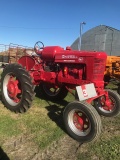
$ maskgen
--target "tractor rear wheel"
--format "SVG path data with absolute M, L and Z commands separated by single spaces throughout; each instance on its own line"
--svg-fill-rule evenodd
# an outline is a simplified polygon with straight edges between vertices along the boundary
M 117 92 L 120 96 L 120 84 L 117 89 Z
M 56 87 L 52 84 L 42 83 L 41 83 L 36 90 L 37 93 L 35 93 L 39 96 L 40 94 L 41 96 L 42 97 L 49 100 L 53 101 L 57 100 L 61 100 L 65 98 L 67 96 L 68 92 L 68 91 L 65 87 L 65 86 L 60 87 L 62 88 Z
M 66 107 L 63 113 L 63 116 L 65 127 L 68 133 L 71 137 L 79 142 L 83 143 L 92 141 L 93 140 L 94 140 L 100 135 L 102 127 L 101 123 L 101 119 L 99 115 L 93 106 L 85 102 L 75 101 L 70 103 L 69 103 Z
M 94 105 L 99 114 L 104 116 L 109 117 L 117 116 L 120 112 L 120 97 L 117 92 L 116 92 L 112 90 L 109 89 L 105 91 L 108 91 L 109 101 L 108 105 L 107 103 L 106 105 L 106 100 L 105 96 L 102 96 L 94 100 Z
M 6 108 L 7 108 L 12 111 L 17 113 L 18 112 L 26 112 L 31 105 L 31 101 L 32 102 L 35 95 L 34 90 L 34 85 L 32 84 L 32 80 L 29 74 L 21 65 L 17 64 L 8 64 L 4 70 L 1 76 L 1 87 L 2 101 Z

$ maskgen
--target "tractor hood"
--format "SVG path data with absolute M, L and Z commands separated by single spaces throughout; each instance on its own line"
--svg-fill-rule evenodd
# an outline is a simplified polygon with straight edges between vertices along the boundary
M 107 58 L 107 54 L 105 52 L 91 51 L 80 51 L 72 50 L 70 47 L 66 47 L 65 51 L 64 48 L 63 48 L 59 46 L 48 46 L 50 47 L 45 47 L 42 52 L 42 59 L 46 61 L 64 62 L 68 63 L 70 62 L 74 62 L 79 63 L 83 61 L 85 62 L 86 57 L 90 57 L 99 58 L 105 59 Z

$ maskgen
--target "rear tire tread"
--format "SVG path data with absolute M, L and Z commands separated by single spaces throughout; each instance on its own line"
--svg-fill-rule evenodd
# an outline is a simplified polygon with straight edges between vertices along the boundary
M 28 72 L 28 71 L 24 70 L 26 69 L 24 68 L 19 64 L 15 64 L 15 63 L 13 64 L 8 64 L 3 71 L 2 75 L 1 76 L 1 89 L 2 97 L 2 101 L 6 108 L 14 112 L 19 113 L 17 112 L 21 113 L 25 112 L 29 109 L 34 98 L 35 97 L 34 86 L 32 83 L 32 79 Z M 22 90 L 22 97 L 19 103 L 14 106 L 11 106 L 7 100 L 6 99 L 3 92 L 4 92 L 3 87 L 3 83 L 4 79 L 7 74 L 12 74 L 10 73 L 15 74 L 15 75 L 19 80 L 20 84 L 21 82 Z

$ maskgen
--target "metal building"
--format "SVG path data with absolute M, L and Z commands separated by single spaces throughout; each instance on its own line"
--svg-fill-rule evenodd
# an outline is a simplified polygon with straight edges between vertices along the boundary
M 100 25 L 98 26 L 93 28 L 89 30 L 82 35 L 81 42 L 81 50 L 89 50 L 104 51 L 109 55 L 113 55 L 120 56 L 120 30 L 118 30 L 114 28 L 104 25 Z M 71 46 L 72 49 L 77 50 L 78 50 L 79 40 L 79 38 L 77 38 L 73 43 Z

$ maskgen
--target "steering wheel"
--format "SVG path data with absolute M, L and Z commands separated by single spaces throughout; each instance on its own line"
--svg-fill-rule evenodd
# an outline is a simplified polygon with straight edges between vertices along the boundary
M 37 54 L 41 52 L 44 48 L 44 44 L 40 41 L 39 41 L 35 43 L 34 48 L 34 49 Z

